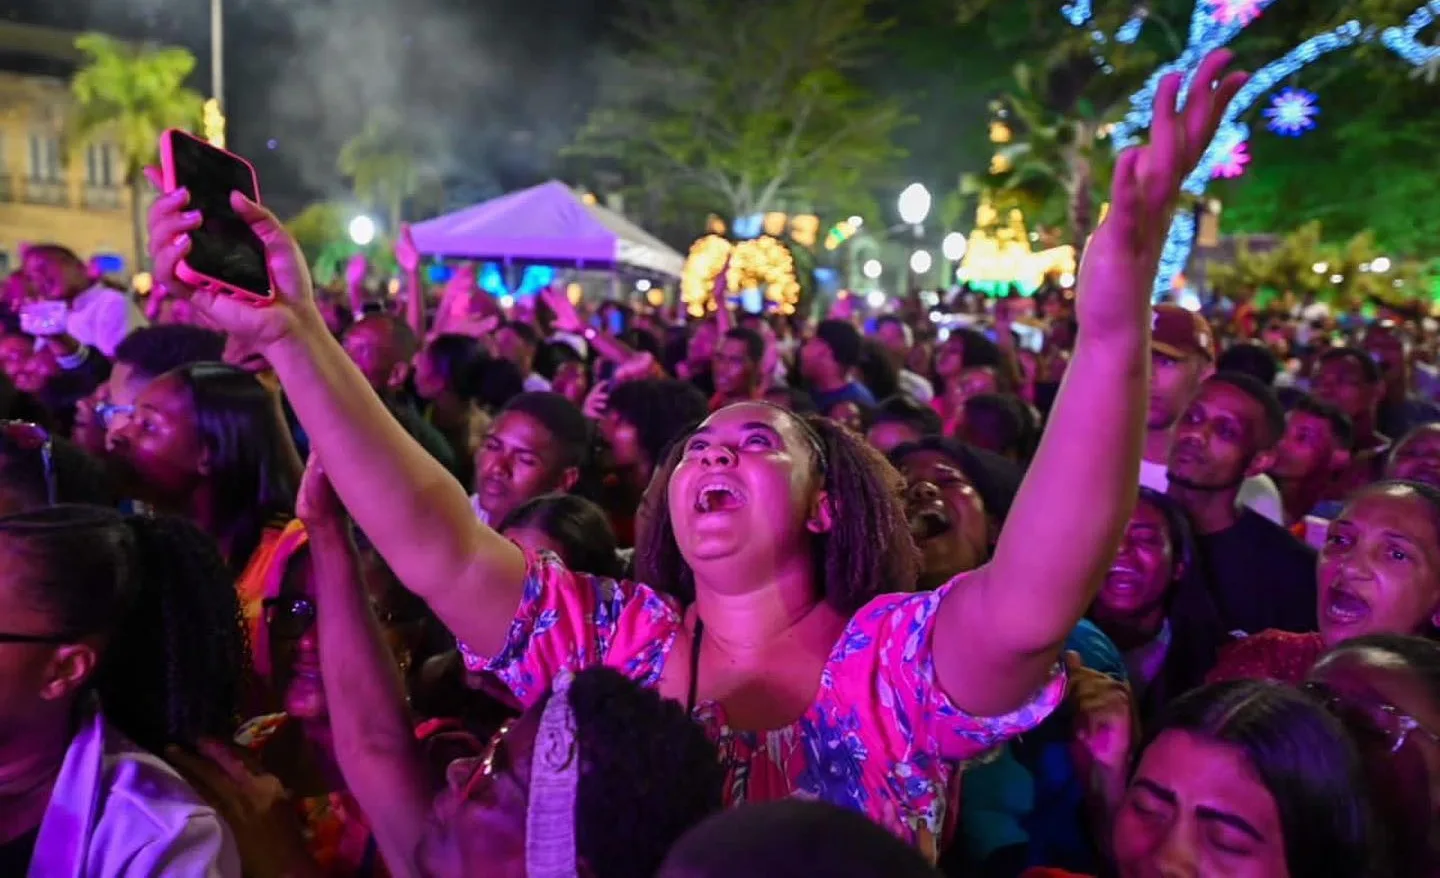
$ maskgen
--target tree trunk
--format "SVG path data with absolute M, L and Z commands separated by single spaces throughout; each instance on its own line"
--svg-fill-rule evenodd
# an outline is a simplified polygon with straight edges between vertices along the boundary
M 142 196 L 144 188 L 141 184 L 141 173 L 133 170 L 128 179 L 130 193 L 132 220 L 132 244 L 134 248 L 134 259 L 131 269 L 132 275 L 148 268 L 147 234 Z
M 392 241 L 398 238 L 403 212 L 403 197 L 398 194 L 392 196 L 389 208 L 389 226 L 388 230 L 389 236 Z

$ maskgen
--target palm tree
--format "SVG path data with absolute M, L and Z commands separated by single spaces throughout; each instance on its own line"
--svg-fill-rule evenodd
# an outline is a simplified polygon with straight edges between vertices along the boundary
M 1024 64 L 1015 67 L 1015 88 L 1001 104 L 1019 122 L 1020 134 L 1015 141 L 1000 145 L 991 169 L 991 184 L 1002 193 L 1024 194 L 1043 202 L 1062 203 L 1071 238 L 1078 251 L 1087 240 L 1095 222 L 1097 192 L 1104 193 L 1113 169 L 1113 153 L 1105 136 L 1108 130 L 1103 116 L 1086 100 L 1077 101 L 1071 113 L 1062 115 L 1049 110 L 1035 87 L 1033 73 Z
M 122 158 L 124 179 L 130 191 L 133 241 L 138 267 L 146 263 L 142 168 L 156 161 L 159 137 L 166 128 L 191 128 L 198 125 L 202 117 L 204 100 L 201 94 L 183 85 L 195 66 L 195 57 L 183 48 L 132 46 L 100 34 L 83 34 L 74 43 L 86 58 L 70 83 L 77 107 L 68 124 L 67 143 L 77 148 L 103 138 L 115 144 Z
M 362 131 L 346 143 L 340 151 L 337 164 L 341 173 L 351 178 L 356 196 L 363 201 L 382 206 L 386 209 L 389 222 L 387 231 L 392 234 L 401 225 L 404 200 L 420 191 L 422 181 L 415 141 L 399 115 L 385 109 L 377 109 L 370 114 Z

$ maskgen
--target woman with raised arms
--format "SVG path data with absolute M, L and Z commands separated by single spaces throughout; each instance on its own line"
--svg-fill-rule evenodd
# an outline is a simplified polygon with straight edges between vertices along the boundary
M 236 193 L 232 203 L 265 243 L 276 300 L 262 309 L 198 290 L 189 294 L 215 324 L 260 349 L 272 364 L 341 500 L 404 584 L 424 599 L 465 645 L 472 662 L 496 673 L 526 703 L 543 696 L 558 671 L 607 664 L 689 706 L 720 746 L 730 802 L 808 795 L 860 810 L 933 856 L 945 815 L 947 783 L 965 762 L 1041 721 L 1062 697 L 1059 648 L 1093 599 L 1135 502 L 1146 399 L 1151 288 L 1181 181 L 1200 157 L 1245 75 L 1224 73 L 1230 55 L 1219 51 L 1203 61 L 1180 111 L 1181 75 L 1166 77 L 1158 88 L 1151 142 L 1118 158 L 1109 215 L 1090 241 L 1080 273 L 1076 348 L 1046 432 L 990 562 L 931 592 L 913 592 L 917 557 L 905 523 L 899 475 L 854 437 L 826 421 L 808 421 L 763 403 L 739 403 L 715 413 L 677 448 L 650 491 L 657 501 L 641 535 L 637 571 L 650 586 L 574 574 L 548 554 L 530 555 L 478 522 L 460 485 L 400 428 L 323 325 L 301 253 L 273 215 Z M 173 274 L 200 219 L 182 191 L 161 196 L 149 214 L 156 277 L 173 291 L 185 289 Z M 414 850 L 427 809 L 407 795 L 378 795 L 393 811 L 370 815 L 386 851 Z M 361 735 L 374 750 L 413 747 L 402 735 Z M 349 778 L 353 787 L 386 784 L 384 777 Z

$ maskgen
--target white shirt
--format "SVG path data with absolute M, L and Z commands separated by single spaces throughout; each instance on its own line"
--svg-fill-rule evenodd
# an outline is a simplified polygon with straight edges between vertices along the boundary
M 28 874 L 29 878 L 150 878 L 154 876 L 183 876 L 191 878 L 241 878 L 239 853 L 228 828 L 218 814 L 163 760 L 136 746 L 108 725 L 96 709 L 83 719 L 68 749 L 42 821 Z
M 1236 505 L 1249 508 L 1275 523 L 1284 525 L 1283 503 L 1278 488 L 1268 476 L 1262 474 L 1242 481 Z M 1140 471 L 1140 485 L 1162 493 L 1169 489 L 1168 469 L 1166 465 L 1142 460 Z
M 901 391 L 917 401 L 923 403 L 930 403 L 934 397 L 933 387 L 925 378 L 909 370 L 903 369 L 898 372 L 898 386 Z
M 96 285 L 83 292 L 72 301 L 66 325 L 67 333 L 81 343 L 97 349 L 107 357 L 113 357 L 116 347 L 132 330 L 149 325 L 144 314 L 126 293 L 101 285 Z
M 548 392 L 552 390 L 551 382 L 537 373 L 532 372 L 524 380 L 522 389 L 526 392 Z

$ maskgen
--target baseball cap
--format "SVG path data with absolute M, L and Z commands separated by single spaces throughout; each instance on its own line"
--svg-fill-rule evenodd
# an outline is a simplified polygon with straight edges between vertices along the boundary
M 1201 356 L 1213 361 L 1215 357 L 1215 340 L 1209 324 L 1202 315 L 1173 304 L 1154 305 L 1152 320 L 1152 347 L 1161 353 L 1177 359 L 1187 359 L 1194 356 Z

